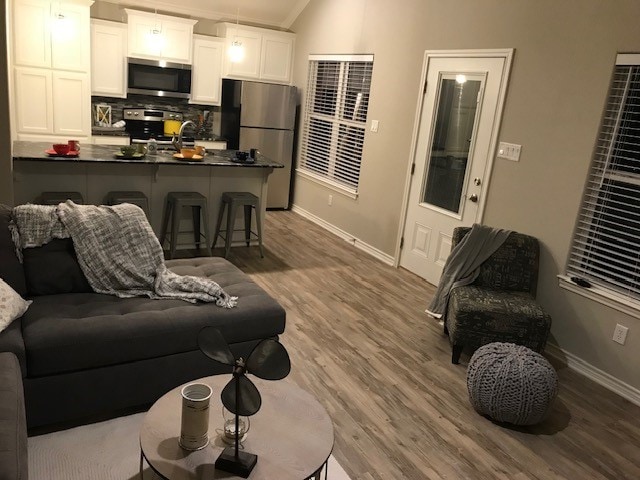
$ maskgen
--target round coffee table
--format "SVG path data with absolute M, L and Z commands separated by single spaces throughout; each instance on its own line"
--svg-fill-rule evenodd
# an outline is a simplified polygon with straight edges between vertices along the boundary
M 194 479 L 209 480 L 222 478 L 226 480 L 242 478 L 215 469 L 214 463 L 226 445 L 220 438 L 223 422 L 220 394 L 232 375 L 218 375 L 192 381 L 173 389 L 158 400 L 145 415 L 140 434 L 141 455 L 140 460 L 140 478 L 142 478 L 143 458 L 161 478 L 173 480 Z M 250 420 L 250 429 L 244 442 L 244 451 L 258 455 L 258 462 L 248 478 L 253 479 L 303 480 L 319 474 L 325 465 L 333 449 L 334 435 L 332 422 L 324 408 L 313 396 L 287 380 L 273 381 L 263 381 L 251 375 L 262 397 L 262 407 Z M 183 386 L 192 383 L 205 383 L 211 386 L 213 393 L 211 400 L 209 416 L 209 445 L 201 451 L 186 451 L 177 444 L 180 434 L 182 405 L 181 390 Z

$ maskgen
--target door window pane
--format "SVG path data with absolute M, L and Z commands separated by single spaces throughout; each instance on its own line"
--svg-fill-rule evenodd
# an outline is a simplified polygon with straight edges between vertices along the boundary
M 457 78 L 442 78 L 441 83 L 435 124 L 427 171 L 427 180 L 422 202 L 442 208 L 455 213 L 459 213 L 461 200 L 476 116 L 478 96 L 482 82 L 478 80 L 469 80 L 460 74 Z

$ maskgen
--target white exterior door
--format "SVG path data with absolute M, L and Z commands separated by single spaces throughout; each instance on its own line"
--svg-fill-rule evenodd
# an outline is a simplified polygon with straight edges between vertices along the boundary
M 489 175 L 499 127 L 500 115 L 505 94 L 511 55 L 511 50 L 496 52 L 427 53 L 426 62 L 426 87 L 422 101 L 408 202 L 399 264 L 437 286 L 444 264 L 450 252 L 453 228 L 460 226 L 469 226 L 481 220 Z

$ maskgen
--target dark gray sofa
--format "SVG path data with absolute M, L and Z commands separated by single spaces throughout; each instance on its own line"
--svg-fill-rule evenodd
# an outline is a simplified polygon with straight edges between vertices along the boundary
M 4 352 L 0 354 L 0 480 L 26 480 L 28 476 L 27 434 L 22 381 L 20 367 L 16 357 L 12 353 Z
M 206 358 L 197 347 L 197 334 L 202 327 L 209 325 L 217 326 L 237 356 L 247 356 L 260 339 L 279 336 L 285 329 L 285 311 L 278 303 L 241 271 L 222 258 L 214 257 L 167 261 L 167 266 L 177 273 L 208 277 L 220 284 L 228 293 L 239 297 L 237 308 L 228 309 L 205 303 L 192 304 L 179 300 L 153 300 L 141 297 L 124 299 L 92 292 L 78 265 L 71 240 L 55 240 L 42 247 L 24 250 L 24 264 L 17 260 L 8 228 L 10 210 L 0 207 L 0 277 L 25 298 L 34 300 L 26 313 L 0 333 L 0 351 L 12 351 L 19 360 L 24 384 L 27 423 L 29 428 L 84 418 L 150 404 L 171 388 L 196 378 L 230 371 Z

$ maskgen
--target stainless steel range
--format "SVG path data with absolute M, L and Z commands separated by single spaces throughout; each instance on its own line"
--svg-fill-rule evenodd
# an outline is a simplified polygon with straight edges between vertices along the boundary
M 126 122 L 125 127 L 125 131 L 130 135 L 130 144 L 145 144 L 153 137 L 156 141 L 159 149 L 173 149 L 172 136 L 164 135 L 164 121 L 171 120 L 182 122 L 184 117 L 181 113 L 156 109 L 130 108 L 125 108 L 123 111 L 123 118 Z M 183 147 L 191 147 L 195 145 L 195 141 L 193 137 L 183 136 Z

